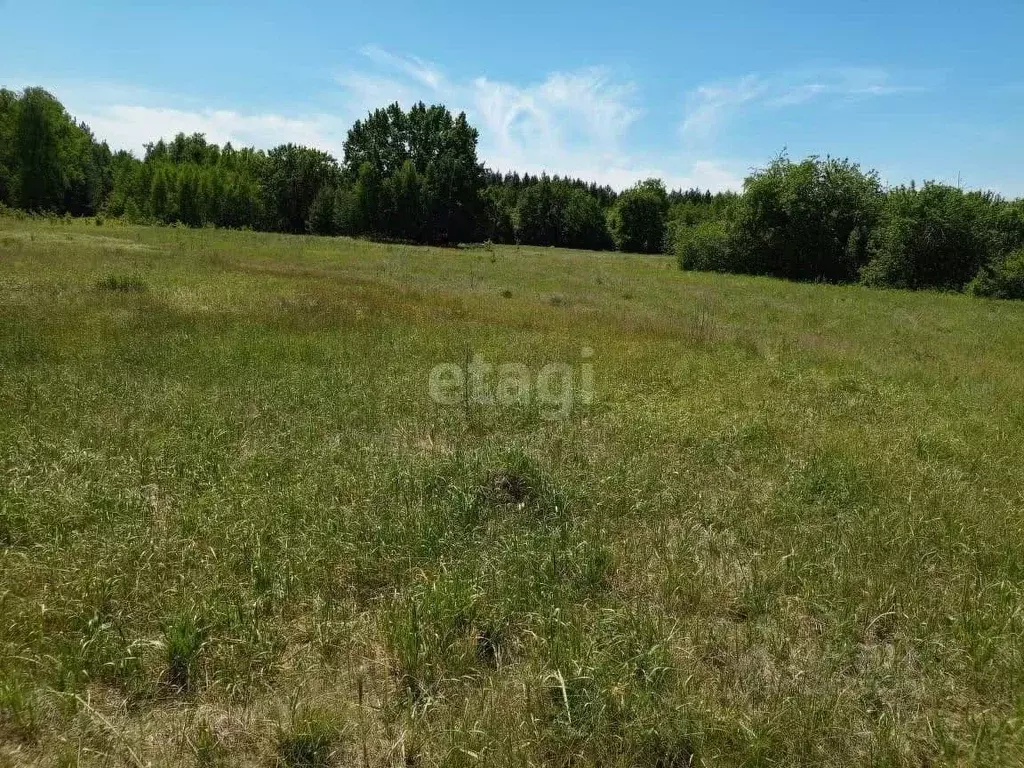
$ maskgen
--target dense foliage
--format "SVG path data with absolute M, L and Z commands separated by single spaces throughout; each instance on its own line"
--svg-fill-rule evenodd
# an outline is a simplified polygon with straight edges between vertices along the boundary
M 0 88 L 0 204 L 32 211 L 59 211 L 77 215 L 95 215 L 111 191 L 111 154 L 107 145 L 96 141 L 88 127 L 75 122 L 53 96 L 39 88 L 29 88 L 20 94 Z
M 997 228 L 1001 201 L 991 194 L 965 193 L 954 187 L 929 183 L 918 189 L 911 187 L 892 190 L 886 197 L 882 220 L 872 234 L 870 246 L 872 260 L 863 273 L 865 281 L 873 284 L 909 288 L 933 287 L 959 290 L 974 277 L 982 266 L 1002 256 Z
M 735 242 L 733 252 L 740 261 L 736 266 L 742 271 L 798 279 L 837 282 L 855 279 L 866 260 L 867 239 L 877 219 L 881 201 L 881 186 L 875 174 L 862 172 L 859 167 L 846 161 L 809 159 L 797 164 L 782 156 L 748 179 L 734 228 Z
M 914 289 L 963 290 L 969 283 L 973 294 L 1010 298 L 1022 293 L 1021 256 L 1013 254 L 1024 247 L 1024 203 L 1006 201 L 991 193 L 967 192 L 955 187 L 936 183 L 883 190 L 875 172 L 866 172 L 847 160 L 811 158 L 797 164 L 782 156 L 747 178 L 743 196 L 705 208 L 711 219 L 692 215 L 670 227 L 670 241 L 681 268 L 743 273 L 836 283 L 860 281 L 870 285 Z
M 286 144 L 268 150 L 212 145 L 201 133 L 148 144 L 142 159 L 122 151 L 113 153 L 44 89 L 30 88 L 20 93 L 0 89 L 0 205 L 41 212 L 122 216 L 134 221 L 325 235 L 348 235 L 437 244 L 477 241 L 675 255 L 682 269 L 733 272 L 837 283 L 858 281 L 871 285 L 915 289 L 967 290 L 976 295 L 1021 299 L 1024 292 L 1024 203 L 936 183 L 884 189 L 877 174 L 846 160 L 812 157 L 797 163 L 782 155 L 747 177 L 742 194 L 668 190 L 659 179 L 647 179 L 622 192 L 576 179 L 490 171 L 477 159 L 477 133 L 464 114 L 454 115 L 444 106 L 417 104 L 406 112 L 397 104 L 373 111 L 349 129 L 341 161 L 318 149 Z
M 668 197 L 664 184 L 658 179 L 649 179 L 624 192 L 613 205 L 609 214 L 609 227 L 616 246 L 619 250 L 643 253 L 659 253 L 663 251 L 665 243 L 666 225 L 669 206 Z
M 543 177 L 493 174 L 489 176 L 484 198 L 485 208 L 484 233 L 492 242 L 548 245 L 599 250 L 613 247 L 607 228 L 605 209 L 615 197 L 612 189 L 588 185 L 578 180 Z

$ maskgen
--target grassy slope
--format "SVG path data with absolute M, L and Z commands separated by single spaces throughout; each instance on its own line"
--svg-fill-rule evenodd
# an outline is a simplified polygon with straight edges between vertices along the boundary
M 1024 556 L 1024 306 L 934 294 L 910 294 L 681 273 L 664 259 L 522 248 L 451 251 L 258 234 L 5 220 L 0 230 L 0 764 L 261 764 L 331 757 L 337 764 L 522 765 L 1006 765 L 1024 759 Z M 582 346 L 593 347 L 597 401 L 551 421 L 537 407 L 437 407 L 426 395 L 429 368 L 477 352 L 490 362 L 578 363 Z M 110 277 L 137 279 L 147 290 L 111 290 Z

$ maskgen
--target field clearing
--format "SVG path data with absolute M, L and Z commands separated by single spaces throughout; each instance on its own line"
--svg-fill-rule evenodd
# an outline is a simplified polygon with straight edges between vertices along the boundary
M 1024 757 L 1024 305 L 936 293 L 909 293 L 680 272 L 671 258 L 522 247 L 437 249 L 328 238 L 0 218 L 0 765 L 719 766 L 849 766 L 1016 765 Z M 438 405 L 428 394 L 430 370 L 477 355 L 494 364 L 594 366 L 595 397 L 556 419 L 545 403 Z

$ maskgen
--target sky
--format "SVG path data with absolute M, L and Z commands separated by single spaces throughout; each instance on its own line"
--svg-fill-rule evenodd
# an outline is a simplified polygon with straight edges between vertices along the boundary
M 420 100 L 465 112 L 480 132 L 479 156 L 492 169 L 577 176 L 623 189 L 643 178 L 662 177 L 671 188 L 740 189 L 744 176 L 782 152 L 797 160 L 811 154 L 849 157 L 893 184 L 932 179 L 1024 197 L 1024 0 L 849 0 L 838 2 L 727 0 L 618 3 L 520 0 L 514 3 L 424 2 L 151 2 L 0 0 L 0 87 L 44 86 L 113 147 L 140 152 L 148 140 L 199 131 L 215 142 L 268 147 L 287 142 L 318 146 L 341 158 L 346 129 L 369 110 L 397 100 L 405 106 Z

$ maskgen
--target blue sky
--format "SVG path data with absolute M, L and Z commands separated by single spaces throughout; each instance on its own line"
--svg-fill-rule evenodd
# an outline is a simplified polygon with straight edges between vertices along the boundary
M 290 141 L 321 146 L 339 156 L 347 127 L 370 108 L 395 100 L 439 102 L 468 113 L 481 134 L 480 155 L 490 167 L 576 175 L 623 187 L 649 175 L 661 176 L 672 186 L 739 187 L 746 172 L 786 148 L 793 158 L 817 153 L 850 157 L 894 183 L 932 178 L 1024 196 L 1024 1 L 851 0 L 841 3 L 735 0 L 695 3 L 520 2 L 499 4 L 452 2 L 301 3 L 239 2 L 39 2 L 0 0 L 0 84 L 14 88 L 43 84 L 114 146 L 139 150 L 145 141 L 180 131 L 204 131 L 212 140 L 264 146 Z

